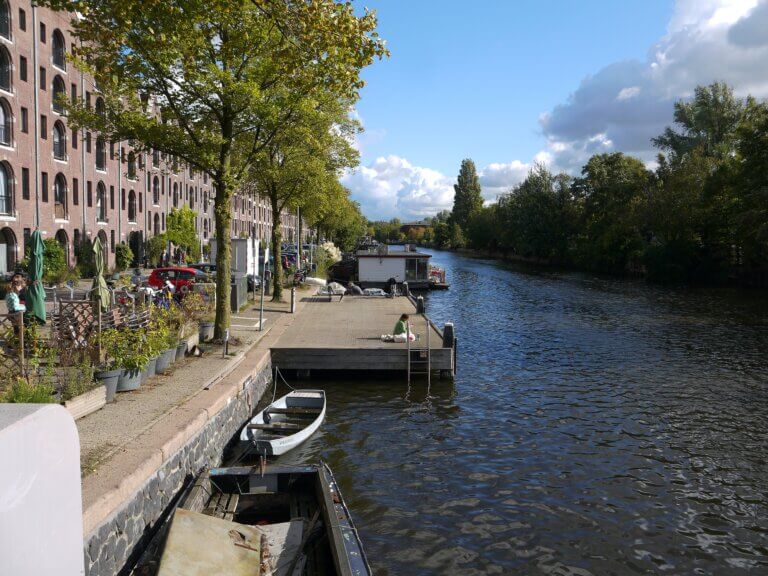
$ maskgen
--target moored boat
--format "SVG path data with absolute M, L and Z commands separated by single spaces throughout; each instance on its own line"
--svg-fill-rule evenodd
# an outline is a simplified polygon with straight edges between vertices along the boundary
M 372 574 L 359 537 L 330 468 L 323 463 L 319 466 L 273 467 L 263 474 L 255 467 L 216 468 L 202 474 L 180 503 L 169 528 L 157 576 L 219 574 L 237 575 L 254 574 L 281 576 L 315 575 L 364 576 Z
M 304 390 L 293 391 L 275 401 L 254 416 L 241 431 L 240 441 L 252 445 L 251 451 L 262 456 L 279 456 L 296 447 L 315 433 L 324 420 L 326 411 L 326 396 L 323 390 Z

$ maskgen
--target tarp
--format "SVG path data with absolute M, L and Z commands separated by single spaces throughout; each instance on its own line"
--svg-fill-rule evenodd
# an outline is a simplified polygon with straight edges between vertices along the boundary
M 28 285 L 25 291 L 25 304 L 29 313 L 42 323 L 46 323 L 45 292 L 42 282 L 44 254 L 45 250 L 41 233 L 36 229 L 32 234 L 30 240 L 31 249 L 28 276 Z
M 96 302 L 99 302 L 103 310 L 108 310 L 110 303 L 110 294 L 104 276 L 104 267 L 103 248 L 100 239 L 97 237 L 93 243 L 94 262 L 96 271 L 92 286 L 91 299 Z

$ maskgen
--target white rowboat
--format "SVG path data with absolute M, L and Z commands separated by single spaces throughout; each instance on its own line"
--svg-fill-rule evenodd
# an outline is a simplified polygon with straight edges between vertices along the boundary
M 256 453 L 265 456 L 279 456 L 294 448 L 305 441 L 316 432 L 324 420 L 326 411 L 326 399 L 324 390 L 304 390 L 293 391 L 277 400 L 255 415 L 243 429 L 240 436 L 240 440 L 254 445 Z

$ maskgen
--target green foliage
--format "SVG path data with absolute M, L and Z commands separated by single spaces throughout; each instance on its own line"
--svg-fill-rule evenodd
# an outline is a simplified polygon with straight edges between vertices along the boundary
M 179 209 L 173 208 L 167 218 L 167 229 L 164 237 L 177 246 L 183 248 L 188 257 L 188 261 L 198 261 L 200 258 L 200 251 L 199 238 L 195 226 L 197 213 L 187 206 L 183 206 Z
M 129 370 L 144 370 L 151 357 L 149 347 L 147 343 L 147 333 L 145 329 L 110 329 L 101 332 L 101 346 L 106 358 L 106 365 L 107 369 L 123 368 Z
M 461 167 L 458 175 L 457 182 L 454 186 L 455 193 L 452 217 L 461 230 L 468 230 L 471 219 L 481 211 L 483 204 L 479 179 L 474 162 L 470 159 L 464 159 L 461 164 Z
M 147 244 L 148 258 L 150 263 L 156 266 L 160 266 L 163 251 L 167 249 L 168 243 L 167 245 L 168 240 L 165 234 L 160 234 L 152 237 L 148 240 Z
M 66 261 L 66 252 L 56 239 L 52 238 L 47 238 L 43 240 L 44 247 L 43 268 L 43 282 L 51 284 L 57 284 L 62 283 L 70 278 L 71 274 Z M 21 268 L 29 273 L 30 265 L 31 249 L 28 246 Z
M 94 367 L 84 358 L 75 366 L 66 368 L 65 383 L 61 395 L 61 400 L 64 401 L 70 400 L 93 389 L 97 385 L 94 381 Z
M 40 383 L 20 377 L 15 379 L 0 399 L 5 403 L 31 403 L 35 404 L 56 402 L 54 386 L 46 383 Z
M 115 250 L 116 270 L 121 271 L 125 270 L 130 267 L 134 259 L 134 254 L 130 247 L 124 243 L 116 244 Z
M 88 237 L 84 237 L 74 246 L 74 250 L 77 263 L 77 269 L 80 275 L 80 276 L 88 278 L 95 276 L 96 272 L 93 249 L 93 244 Z

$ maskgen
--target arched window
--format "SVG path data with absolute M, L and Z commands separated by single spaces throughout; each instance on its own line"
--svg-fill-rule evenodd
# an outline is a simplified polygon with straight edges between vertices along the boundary
M 153 223 L 154 235 L 159 235 L 160 233 L 160 217 L 158 213 L 155 213 Z
M 64 36 L 60 30 L 56 29 L 53 33 L 52 39 L 53 55 L 53 64 L 60 69 L 66 69 L 66 58 L 65 54 L 66 50 Z
M 14 208 L 13 177 L 10 165 L 3 161 L 0 165 L 0 214 L 7 215 L 12 215 Z
M 6 49 L 3 46 L 0 50 L 0 88 L 8 92 L 12 92 L 12 67 L 10 55 Z
M 10 40 L 11 38 L 11 16 L 9 3 L 5 0 L 0 0 L 0 35 Z
M 130 189 L 128 197 L 128 221 L 132 222 L 136 222 L 136 195 L 134 191 Z
M 10 147 L 12 138 L 12 116 L 10 107 L 5 99 L 0 99 L 0 143 Z
M 54 190 L 55 218 L 62 219 L 66 219 L 67 215 L 67 184 L 65 176 L 61 173 L 58 173 L 54 181 Z
M 159 179 L 156 175 L 153 180 L 153 204 L 159 204 L 160 200 L 160 183 Z
M 137 179 L 136 158 L 135 152 L 131 151 L 128 155 L 127 164 L 127 177 L 133 180 Z
M 97 170 L 106 171 L 106 142 L 102 136 L 98 136 L 96 140 L 95 163 Z
M 107 222 L 107 207 L 106 188 L 103 182 L 99 182 L 97 187 L 96 200 L 97 221 L 102 222 Z
M 66 130 L 62 122 L 58 121 L 53 125 L 53 148 L 54 158 L 60 160 L 67 160 L 67 151 Z
M 99 97 L 96 99 L 95 106 L 95 110 L 98 115 L 102 117 L 106 116 L 106 111 L 105 104 L 103 98 Z
M 208 223 L 207 219 L 204 219 L 203 222 L 203 226 L 204 230 L 203 235 L 204 239 L 207 239 L 208 237 Z
M 173 187 L 173 205 L 174 207 L 178 207 L 178 184 L 174 182 Z
M 53 110 L 58 113 L 62 114 L 64 111 L 64 102 L 66 99 L 66 86 L 60 75 L 56 75 L 53 80 Z

